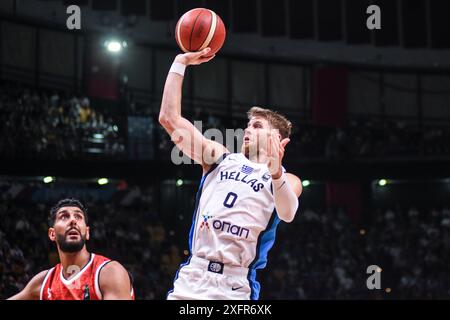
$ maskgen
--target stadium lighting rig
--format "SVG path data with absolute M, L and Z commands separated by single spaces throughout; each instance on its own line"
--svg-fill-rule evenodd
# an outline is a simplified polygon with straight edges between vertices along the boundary
M 108 51 L 115 54 L 119 53 L 125 48 L 129 45 L 126 43 L 128 42 L 115 39 L 109 39 L 111 40 L 106 40 L 104 43 L 104 45 Z

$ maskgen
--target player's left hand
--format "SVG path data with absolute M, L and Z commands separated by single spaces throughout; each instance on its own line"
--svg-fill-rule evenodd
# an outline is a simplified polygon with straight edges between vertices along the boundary
M 285 150 L 286 145 L 290 142 L 290 138 L 286 138 L 280 141 L 279 132 L 273 131 L 269 134 L 268 141 L 268 150 L 267 154 L 268 158 L 268 167 L 273 179 L 278 179 L 282 174 L 282 160 L 284 156 Z
M 212 49 L 208 47 L 198 52 L 189 52 L 181 54 L 178 54 L 175 59 L 174 62 L 178 62 L 183 64 L 187 66 L 190 65 L 198 65 L 207 62 L 211 60 L 215 57 L 215 54 L 213 55 L 208 56 L 208 54 L 211 50 Z

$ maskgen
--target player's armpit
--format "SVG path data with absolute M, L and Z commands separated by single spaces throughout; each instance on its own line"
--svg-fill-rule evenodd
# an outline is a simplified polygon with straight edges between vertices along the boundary
M 40 298 L 40 290 L 48 270 L 44 270 L 33 277 L 21 292 L 7 299 L 10 300 L 39 300 Z
M 101 270 L 99 276 L 99 285 L 103 300 L 131 300 L 132 296 L 131 294 L 132 290 L 130 278 L 128 273 L 124 267 L 116 261 L 111 262 L 106 264 Z
M 204 171 L 208 171 L 211 166 L 225 153 L 229 152 L 226 147 L 219 143 L 206 138 L 202 134 L 193 124 L 183 117 L 180 118 L 171 122 L 171 139 L 178 148 L 180 150 L 196 163 L 202 165 Z
M 206 140 L 203 151 L 203 161 L 202 165 L 203 169 L 203 174 L 204 174 L 210 170 L 211 166 L 215 163 L 220 159 L 221 159 L 224 154 L 229 153 L 229 151 L 226 147 L 219 143 L 208 139 L 206 139 Z

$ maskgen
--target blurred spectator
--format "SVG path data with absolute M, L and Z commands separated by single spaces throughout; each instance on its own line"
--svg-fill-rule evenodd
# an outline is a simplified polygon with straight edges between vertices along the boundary
M 365 227 L 357 226 L 342 208 L 326 209 L 306 209 L 299 213 L 292 224 L 280 223 L 274 250 L 270 251 L 269 263 L 265 269 L 258 272 L 262 288 L 260 298 L 265 299 L 445 299 L 450 298 L 450 277 L 448 271 L 450 260 L 450 208 L 430 208 L 428 212 L 412 207 L 405 210 L 399 208 L 382 210 L 378 208 L 366 213 L 368 217 Z M 186 230 L 179 228 L 173 220 L 164 218 L 167 214 L 153 209 L 151 200 L 154 196 L 154 187 L 130 185 L 130 196 L 115 196 L 112 202 L 88 201 L 91 229 L 91 240 L 87 243 L 90 249 L 120 261 L 132 273 L 137 299 L 165 299 L 167 293 L 172 287 L 175 274 L 180 264 L 187 259 L 185 251 L 187 247 Z M 53 244 L 48 240 L 46 220 L 50 204 L 38 204 L 23 200 L 14 200 L 6 193 L 2 193 L 0 207 L 0 298 L 5 298 L 19 291 L 34 274 L 57 263 L 57 255 Z M 375 264 L 382 268 L 381 288 L 391 288 L 391 292 L 366 289 L 367 267 Z M 0 189 L 11 186 L 13 181 L 0 181 Z M 191 213 L 190 208 L 184 213 L 189 219 L 184 219 L 188 225 Z
M 111 117 L 107 117 L 101 112 L 91 107 L 88 97 L 74 95 L 70 96 L 60 95 L 57 91 L 49 95 L 44 91 L 39 93 L 35 92 L 31 95 L 29 89 L 20 85 L 16 85 L 9 83 L 3 83 L 0 87 L 0 120 L 3 124 L 0 128 L 1 139 L 0 140 L 0 150 L 3 158 L 17 159 L 21 158 L 30 159 L 77 159 L 89 157 L 94 157 L 99 154 L 107 154 L 108 157 L 125 155 L 124 139 L 119 129 L 118 121 Z
M 126 116 L 150 117 L 153 123 L 158 124 L 158 103 L 152 103 L 150 107 L 134 101 L 131 92 L 125 97 L 126 114 L 117 112 L 109 114 L 95 107 L 88 97 L 81 95 L 67 95 L 57 92 L 33 91 L 26 87 L 5 82 L 0 88 L 0 121 L 4 124 L 0 129 L 3 138 L 0 141 L 0 148 L 3 157 L 17 158 L 72 159 L 101 156 L 105 157 L 126 156 L 125 144 L 127 132 L 119 123 L 126 123 Z M 373 159 L 385 159 L 403 157 L 409 158 L 445 156 L 450 156 L 450 127 L 443 125 L 414 125 L 399 121 L 370 119 L 372 120 L 351 120 L 345 127 L 317 127 L 307 122 L 299 123 L 294 121 L 293 134 L 288 150 L 288 155 L 299 159 L 324 158 L 331 160 L 368 158 Z M 187 112 L 185 116 L 192 121 L 203 121 L 202 126 L 203 131 L 213 128 L 221 130 L 224 136 L 226 129 L 245 128 L 247 119 L 220 115 L 205 107 L 195 106 L 191 113 Z M 164 161 L 168 159 L 174 144 L 161 126 L 157 125 L 148 129 L 153 131 L 153 140 L 148 144 L 161 152 L 154 152 Z

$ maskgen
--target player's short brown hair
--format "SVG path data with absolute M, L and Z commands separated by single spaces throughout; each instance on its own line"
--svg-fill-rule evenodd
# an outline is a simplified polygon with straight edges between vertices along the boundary
M 284 116 L 274 111 L 256 106 L 253 106 L 247 113 L 247 114 L 249 120 L 253 117 L 257 116 L 266 119 L 273 128 L 278 129 L 282 139 L 287 138 L 290 136 L 292 128 L 292 123 Z
M 50 227 L 53 227 L 55 223 L 56 218 L 56 214 L 60 208 L 65 207 L 77 207 L 83 212 L 85 220 L 86 226 L 88 223 L 88 218 L 87 209 L 79 200 L 71 198 L 70 198 L 59 200 L 58 203 L 51 208 L 50 213 L 48 219 L 48 223 Z

